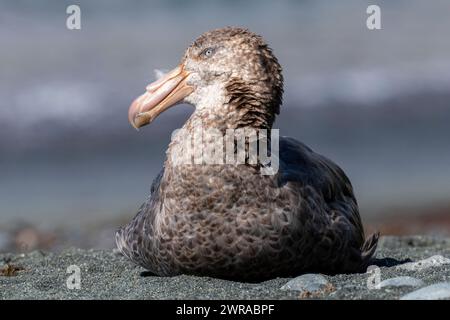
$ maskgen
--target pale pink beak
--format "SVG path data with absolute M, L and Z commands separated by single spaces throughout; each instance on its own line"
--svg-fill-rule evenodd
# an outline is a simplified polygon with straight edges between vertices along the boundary
M 183 99 L 191 93 L 193 92 L 193 87 L 186 84 L 186 79 L 190 73 L 184 70 L 183 65 L 176 66 L 177 67 L 146 87 L 147 92 L 135 99 L 131 105 L 128 113 L 129 121 L 133 127 L 137 129 L 152 122 L 159 114 Z

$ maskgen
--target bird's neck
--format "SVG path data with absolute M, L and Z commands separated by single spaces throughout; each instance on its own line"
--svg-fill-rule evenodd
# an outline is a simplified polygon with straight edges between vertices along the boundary
M 270 137 L 269 131 L 272 127 L 275 116 L 271 100 L 263 95 L 255 93 L 255 90 L 245 89 L 240 85 L 240 90 L 238 95 L 237 89 L 229 88 L 220 92 L 226 92 L 226 94 L 216 94 L 207 99 L 203 99 L 197 104 L 194 112 L 181 129 L 172 136 L 172 140 L 167 151 L 167 159 L 166 166 L 173 166 L 177 159 L 183 159 L 186 154 L 189 159 L 196 159 L 194 153 L 199 150 L 206 151 L 210 148 L 217 148 L 217 143 L 221 141 L 225 149 L 228 134 L 239 134 L 236 130 L 244 129 L 244 135 L 253 138 L 248 138 L 245 143 L 245 150 L 248 151 L 249 140 L 259 136 L 260 129 L 268 129 L 263 134 Z M 195 150 L 186 150 L 192 147 Z M 235 131 L 230 133 L 230 129 Z M 203 96 L 207 96 L 206 92 Z
M 241 112 L 240 111 L 225 103 L 218 106 L 210 106 L 206 108 L 196 108 L 194 112 L 186 122 L 183 126 L 183 128 L 191 132 L 196 129 L 200 127 L 204 129 L 217 129 L 221 131 L 224 131 L 228 129 L 234 129 L 239 127 L 240 123 Z
M 257 152 L 263 152 L 261 143 L 264 143 L 264 152 L 271 152 L 271 140 L 272 132 L 264 127 L 255 127 L 242 125 L 236 126 L 236 122 L 231 122 L 230 119 L 237 119 L 240 115 L 235 113 L 231 110 L 227 111 L 227 106 L 222 106 L 222 112 L 219 117 L 219 113 L 200 112 L 196 111 L 192 115 L 181 129 L 175 132 L 172 136 L 171 142 L 167 151 L 167 156 L 165 167 L 176 171 L 180 168 L 185 171 L 191 170 L 196 166 L 190 166 L 199 164 L 206 165 L 221 165 L 228 164 L 229 159 L 244 161 L 238 163 L 257 168 L 262 165 L 259 161 Z M 241 157 L 242 151 L 245 158 Z
M 281 96 L 273 93 L 270 87 L 263 82 L 251 82 L 232 77 L 228 81 L 215 83 L 207 86 L 197 88 L 194 95 L 186 101 L 195 105 L 195 111 L 185 124 L 183 129 L 190 130 L 201 123 L 201 126 L 205 128 L 213 128 L 221 130 L 249 127 L 256 129 L 271 129 L 276 115 L 279 111 L 279 107 L 281 103 Z
M 267 111 L 267 109 L 262 103 L 260 108 L 250 105 L 246 106 L 244 105 L 238 106 L 233 103 L 228 103 L 228 102 L 219 105 L 199 108 L 196 108 L 194 112 L 184 125 L 183 129 L 191 132 L 196 128 L 201 127 L 205 129 L 217 129 L 224 132 L 228 129 L 252 128 L 255 129 L 271 129 L 274 119 L 274 115 Z

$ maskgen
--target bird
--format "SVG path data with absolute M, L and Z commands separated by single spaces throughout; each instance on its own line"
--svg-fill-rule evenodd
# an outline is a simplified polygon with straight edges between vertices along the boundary
M 375 233 L 366 238 L 357 203 L 350 180 L 339 166 L 292 137 L 280 136 L 278 142 L 279 169 L 273 174 L 261 174 L 264 164 L 231 164 L 176 163 L 176 155 L 185 152 L 182 146 L 195 135 L 196 128 L 213 129 L 223 132 L 248 128 L 259 130 L 272 130 L 275 118 L 280 112 L 284 90 L 282 68 L 272 50 L 261 36 L 241 27 L 225 27 L 205 32 L 189 46 L 177 67 L 146 87 L 146 92 L 133 101 L 128 112 L 129 123 L 137 129 L 153 122 L 162 112 L 175 105 L 186 103 L 194 106 L 194 111 L 169 144 L 163 168 L 151 185 L 150 194 L 131 221 L 116 231 L 116 244 L 119 251 L 130 260 L 157 276 L 174 276 L 184 274 L 252 282 L 281 277 L 292 277 L 309 272 L 331 274 L 365 272 L 374 257 L 380 233 Z M 248 152 L 248 139 L 245 145 Z

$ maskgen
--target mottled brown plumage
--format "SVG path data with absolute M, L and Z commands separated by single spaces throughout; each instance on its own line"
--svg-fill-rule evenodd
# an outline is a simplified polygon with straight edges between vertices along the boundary
M 366 240 L 351 184 L 343 171 L 334 163 L 292 138 L 280 137 L 280 167 L 276 176 L 260 175 L 260 165 L 218 165 L 174 164 L 171 155 L 183 152 L 184 134 L 176 134 L 169 146 L 164 168 L 152 184 L 150 196 L 130 223 L 116 233 L 117 247 L 131 260 L 158 275 L 170 276 L 182 273 L 250 281 L 285 276 L 294 276 L 304 272 L 346 273 L 364 271 L 376 249 L 378 233 Z M 205 33 L 188 48 L 181 64 L 190 75 L 185 82 L 195 89 L 183 99 L 197 107 L 183 128 L 192 133 L 198 125 L 221 130 L 248 127 L 262 129 L 271 127 L 281 104 L 283 89 L 283 79 L 280 65 L 270 49 L 260 37 L 243 28 L 224 28 Z

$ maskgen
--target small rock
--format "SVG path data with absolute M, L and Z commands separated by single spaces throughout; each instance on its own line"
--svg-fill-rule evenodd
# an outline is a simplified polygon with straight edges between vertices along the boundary
M 412 292 L 401 297 L 400 300 L 427 300 L 450 299 L 450 282 L 442 282 L 436 284 L 425 287 Z
M 305 274 L 291 280 L 287 283 L 281 287 L 281 290 L 292 290 L 301 292 L 300 298 L 315 297 L 321 295 L 319 294 L 328 293 L 334 291 L 333 285 L 323 276 L 319 274 Z
M 440 255 L 436 255 L 416 262 L 411 262 L 400 265 L 395 268 L 399 270 L 419 271 L 427 269 L 432 267 L 436 267 L 447 264 L 450 264 L 450 259 L 444 257 Z
M 23 271 L 24 269 L 23 267 L 10 264 L 7 264 L 7 265 L 0 269 L 0 276 L 4 276 L 9 277 L 16 276 L 19 271 Z
M 28 227 L 18 231 L 15 237 L 15 244 L 17 248 L 21 251 L 28 251 L 33 250 L 37 248 L 39 243 L 39 236 L 38 231 L 31 227 Z
M 396 277 L 384 280 L 377 285 L 378 288 L 389 287 L 401 287 L 406 286 L 419 287 L 424 285 L 424 282 L 421 280 L 413 277 L 405 276 L 398 276 L 400 277 Z

